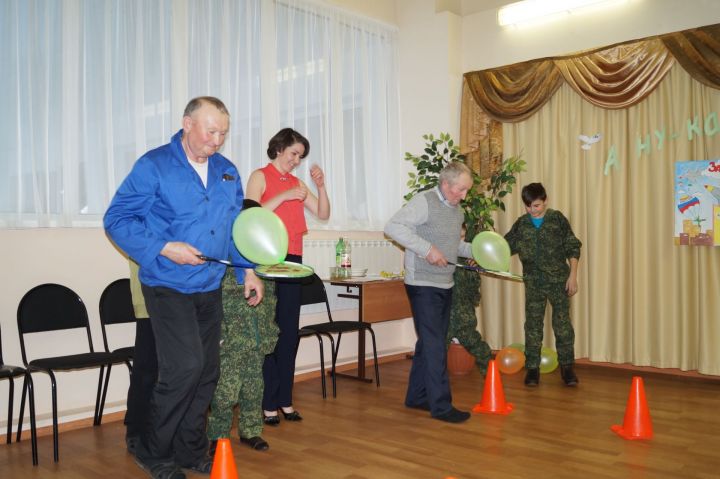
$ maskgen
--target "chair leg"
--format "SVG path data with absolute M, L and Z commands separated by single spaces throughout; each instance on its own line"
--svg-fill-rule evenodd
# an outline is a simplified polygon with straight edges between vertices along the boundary
M 336 347 L 334 338 L 330 333 L 326 334 L 331 344 L 331 375 L 333 390 L 333 397 L 335 398 L 337 397 L 336 388 L 336 362 L 339 346 L 340 335 L 338 338 L 338 342 Z
M 11 375 L 9 378 L 9 385 L 8 408 L 7 433 L 6 444 L 10 444 L 12 441 L 12 430 L 13 416 L 12 414 L 13 410 L 14 388 L 14 379 Z
M 380 387 L 379 369 L 375 337 L 374 332 L 370 327 L 366 330 L 370 332 L 373 346 L 374 365 L 376 382 L 376 387 Z
M 51 381 L 52 412 L 53 428 L 53 448 L 54 462 L 59 462 L 59 441 L 58 430 L 57 407 L 57 386 L 55 377 L 52 371 L 50 370 L 48 371 Z
M 107 365 L 107 370 L 103 387 L 103 373 L 104 367 L 100 367 L 100 374 L 98 386 L 98 395 L 96 401 L 94 424 L 96 426 L 101 424 L 109 381 L 110 377 L 111 369 L 112 365 Z M 101 386 L 102 388 L 102 395 L 101 392 Z
M 324 347 L 322 338 L 320 334 L 316 333 L 315 335 L 319 343 L 320 367 L 321 376 L 321 380 L 322 394 L 324 400 L 327 396 L 326 386 L 326 382 L 324 366 Z
M 21 400 L 19 416 L 18 424 L 18 428 L 16 436 L 16 442 L 20 442 L 21 440 L 22 427 L 24 415 L 24 410 L 26 395 L 26 385 L 29 377 L 31 382 L 31 377 L 30 372 L 26 372 L 25 379 L 23 385 L 23 389 L 21 395 Z
M 31 445 L 33 466 L 37 466 L 39 461 L 38 460 L 37 442 L 36 419 L 35 411 L 34 390 L 32 377 L 28 371 L 25 376 L 23 387 L 23 398 L 27 388 L 29 399 L 30 425 L 31 429 Z

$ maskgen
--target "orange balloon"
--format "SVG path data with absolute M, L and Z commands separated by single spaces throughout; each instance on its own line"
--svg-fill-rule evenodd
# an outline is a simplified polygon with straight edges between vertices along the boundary
M 497 353 L 495 360 L 498 366 L 499 371 L 505 374 L 514 374 L 520 371 L 524 367 L 525 361 L 525 356 L 523 352 L 511 347 L 506 347 Z

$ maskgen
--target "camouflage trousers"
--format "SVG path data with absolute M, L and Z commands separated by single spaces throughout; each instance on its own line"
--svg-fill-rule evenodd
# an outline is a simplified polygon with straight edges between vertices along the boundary
M 549 282 L 541 284 L 525 281 L 525 342 L 526 368 L 538 368 L 540 364 L 541 350 L 543 341 L 544 321 L 546 305 L 548 301 L 552 308 L 552 325 L 558 357 L 559 365 L 570 365 L 574 363 L 574 342 L 575 336 L 569 313 L 569 298 L 565 290 L 565 282 Z
M 263 427 L 262 406 L 262 401 L 264 386 L 262 371 L 265 355 L 257 350 L 239 351 L 221 347 L 220 378 L 211 405 L 211 411 L 209 415 L 207 433 L 210 440 L 229 437 L 233 419 L 234 406 L 238 405 L 239 412 L 238 419 L 238 431 L 240 436 L 249 438 L 261 435 Z
M 470 304 L 462 304 L 456 301 L 457 295 L 453 295 L 453 299 L 450 314 L 447 342 L 449 344 L 452 338 L 456 338 L 465 349 L 475 357 L 476 364 L 483 375 L 487 373 L 488 362 L 491 358 L 491 349 L 477 330 L 477 318 L 474 305 Z

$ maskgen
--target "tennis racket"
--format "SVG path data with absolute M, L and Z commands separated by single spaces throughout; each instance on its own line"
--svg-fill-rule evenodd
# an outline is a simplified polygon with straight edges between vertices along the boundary
M 227 260 L 222 260 L 202 255 L 198 255 L 199 258 L 205 261 L 220 263 L 229 266 L 246 269 L 251 267 L 259 277 L 271 279 L 285 278 L 290 279 L 307 277 L 314 274 L 314 269 L 309 266 L 293 262 L 286 261 L 273 265 L 260 265 L 238 264 L 233 263 Z
M 487 276 L 518 282 L 524 282 L 524 276 L 512 274 L 513 273 L 499 271 L 489 270 L 483 268 L 479 266 L 473 266 L 457 263 L 448 263 L 456 266 L 465 269 L 478 272 L 479 273 Z

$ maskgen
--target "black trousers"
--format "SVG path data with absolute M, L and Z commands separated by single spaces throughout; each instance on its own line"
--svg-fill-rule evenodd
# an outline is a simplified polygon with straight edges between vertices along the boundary
M 149 465 L 173 462 L 182 466 L 191 466 L 201 461 L 207 453 L 206 416 L 219 376 L 219 346 L 222 316 L 222 302 L 221 289 L 205 293 L 184 294 L 168 288 L 141 285 L 156 342 L 158 366 L 158 378 L 152 393 L 147 433 L 143 437 L 137 451 L 137 458 Z
M 158 367 L 155 341 L 150 318 L 140 318 L 136 324 L 136 330 L 133 361 L 133 366 L 127 398 L 127 409 L 125 417 L 126 437 L 139 437 L 143 435 L 146 429 L 149 415 L 151 396 L 158 376 Z
M 263 399 L 263 410 L 273 411 L 279 408 L 293 406 L 292 393 L 295 369 L 301 301 L 301 283 L 297 281 L 289 282 L 276 281 L 276 288 L 277 303 L 275 321 L 281 331 L 273 353 L 266 355 L 263 367 L 264 390 Z M 301 263 L 303 257 L 295 255 L 287 255 L 286 260 Z

